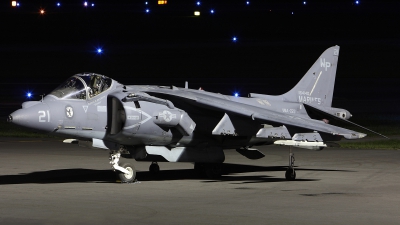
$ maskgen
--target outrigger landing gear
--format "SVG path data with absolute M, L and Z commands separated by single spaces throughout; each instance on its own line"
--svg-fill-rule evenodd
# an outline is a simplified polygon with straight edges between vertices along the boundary
M 294 153 L 292 153 L 292 146 L 290 146 L 289 162 L 289 166 L 287 170 L 286 171 L 285 176 L 287 180 L 291 181 L 295 180 L 296 176 L 296 173 L 294 167 L 294 163 L 295 159 L 294 157 Z
M 121 156 L 121 152 L 119 151 L 114 151 L 110 152 L 110 163 L 113 169 L 117 174 L 117 176 L 121 182 L 122 183 L 131 183 L 135 181 L 136 175 L 136 171 L 134 167 L 134 166 L 129 163 L 123 163 L 120 165 L 119 166 L 119 161 Z
M 152 162 L 152 163 L 149 168 L 149 170 L 151 174 L 151 175 L 156 176 L 158 176 L 160 171 L 160 168 L 157 162 Z

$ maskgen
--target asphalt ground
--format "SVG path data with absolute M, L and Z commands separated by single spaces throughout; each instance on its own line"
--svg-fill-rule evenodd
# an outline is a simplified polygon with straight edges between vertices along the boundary
M 129 184 L 117 183 L 109 164 L 107 151 L 79 147 L 75 145 L 62 143 L 58 140 L 22 139 L 2 139 L 0 143 L 0 224 L 400 224 L 399 206 L 400 202 L 400 152 L 396 150 L 351 150 L 335 148 L 329 148 L 319 152 L 302 149 L 295 149 L 297 180 L 293 181 L 285 181 L 284 172 L 288 163 L 288 147 L 270 146 L 258 148 L 267 156 L 262 159 L 253 161 L 243 157 L 233 150 L 225 151 L 224 175 L 219 179 L 214 180 L 199 178 L 194 174 L 192 163 L 159 163 L 161 170 L 160 176 L 154 179 L 148 171 L 149 162 L 136 162 L 132 160 L 137 170 L 138 183 Z

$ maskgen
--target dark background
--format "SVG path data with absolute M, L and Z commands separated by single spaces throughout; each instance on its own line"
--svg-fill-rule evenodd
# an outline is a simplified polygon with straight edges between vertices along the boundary
M 94 2 L 94 7 L 83 7 L 83 1 L 61 1 L 62 7 L 56 7 L 56 1 L 20 1 L 20 7 L 13 8 L 10 1 L 2 0 L 0 7 L 0 69 L 1 79 L 0 100 L 0 116 L 5 116 L 19 108 L 22 102 L 28 100 L 25 95 L 29 90 L 34 94 L 30 100 L 40 100 L 40 94 L 47 94 L 72 75 L 83 72 L 96 72 L 110 77 L 124 84 L 143 84 L 184 86 L 184 81 L 189 81 L 189 88 L 198 88 L 230 95 L 237 91 L 244 97 L 250 92 L 277 95 L 290 90 L 301 78 L 325 49 L 334 45 L 341 46 L 333 103 L 334 107 L 345 108 L 354 114 L 365 114 L 400 115 L 400 79 L 398 75 L 400 42 L 399 29 L 400 5 L 399 1 L 361 1 L 358 5 L 353 1 L 307 1 L 305 6 L 302 1 L 251 1 L 248 6 L 245 1 L 202 1 L 199 7 L 195 1 L 168 1 L 167 5 L 157 6 L 157 1 L 151 0 L 145 6 L 145 1 L 89 1 L 89 5 Z M 193 17 L 194 10 L 200 10 L 201 16 Z M 104 50 L 102 54 L 95 53 L 98 46 Z M 44 16 L 39 13 L 40 9 L 46 10 Z M 235 35 L 238 42 L 231 41 Z M 147 7 L 151 13 L 144 13 Z M 209 13 L 211 9 L 215 10 L 214 14 Z

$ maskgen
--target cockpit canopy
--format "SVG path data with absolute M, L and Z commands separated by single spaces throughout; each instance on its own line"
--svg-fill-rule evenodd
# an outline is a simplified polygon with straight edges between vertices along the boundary
M 85 74 L 77 74 L 73 76 L 68 79 L 54 90 L 50 94 L 62 99 L 75 99 L 84 100 L 92 98 L 105 91 L 110 87 L 112 83 L 112 79 L 105 76 L 93 73 L 89 73 Z

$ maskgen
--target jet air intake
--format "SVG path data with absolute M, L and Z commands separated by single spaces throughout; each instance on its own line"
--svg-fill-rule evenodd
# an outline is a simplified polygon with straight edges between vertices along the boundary
M 107 132 L 112 135 L 118 134 L 122 129 L 125 123 L 126 119 L 126 114 L 123 106 L 119 99 L 116 98 L 112 96 L 109 96 L 107 100 L 107 104 L 108 108 L 107 111 L 108 113 L 107 118 L 108 116 L 107 128 Z
M 169 110 L 162 109 L 164 110 L 158 110 L 154 112 L 153 117 L 153 122 L 159 126 L 162 127 L 167 127 L 171 128 L 173 127 L 180 131 L 183 136 L 187 136 L 191 135 L 196 125 L 195 123 L 189 116 L 185 111 L 177 110 L 176 109 L 172 110 L 168 109 Z

